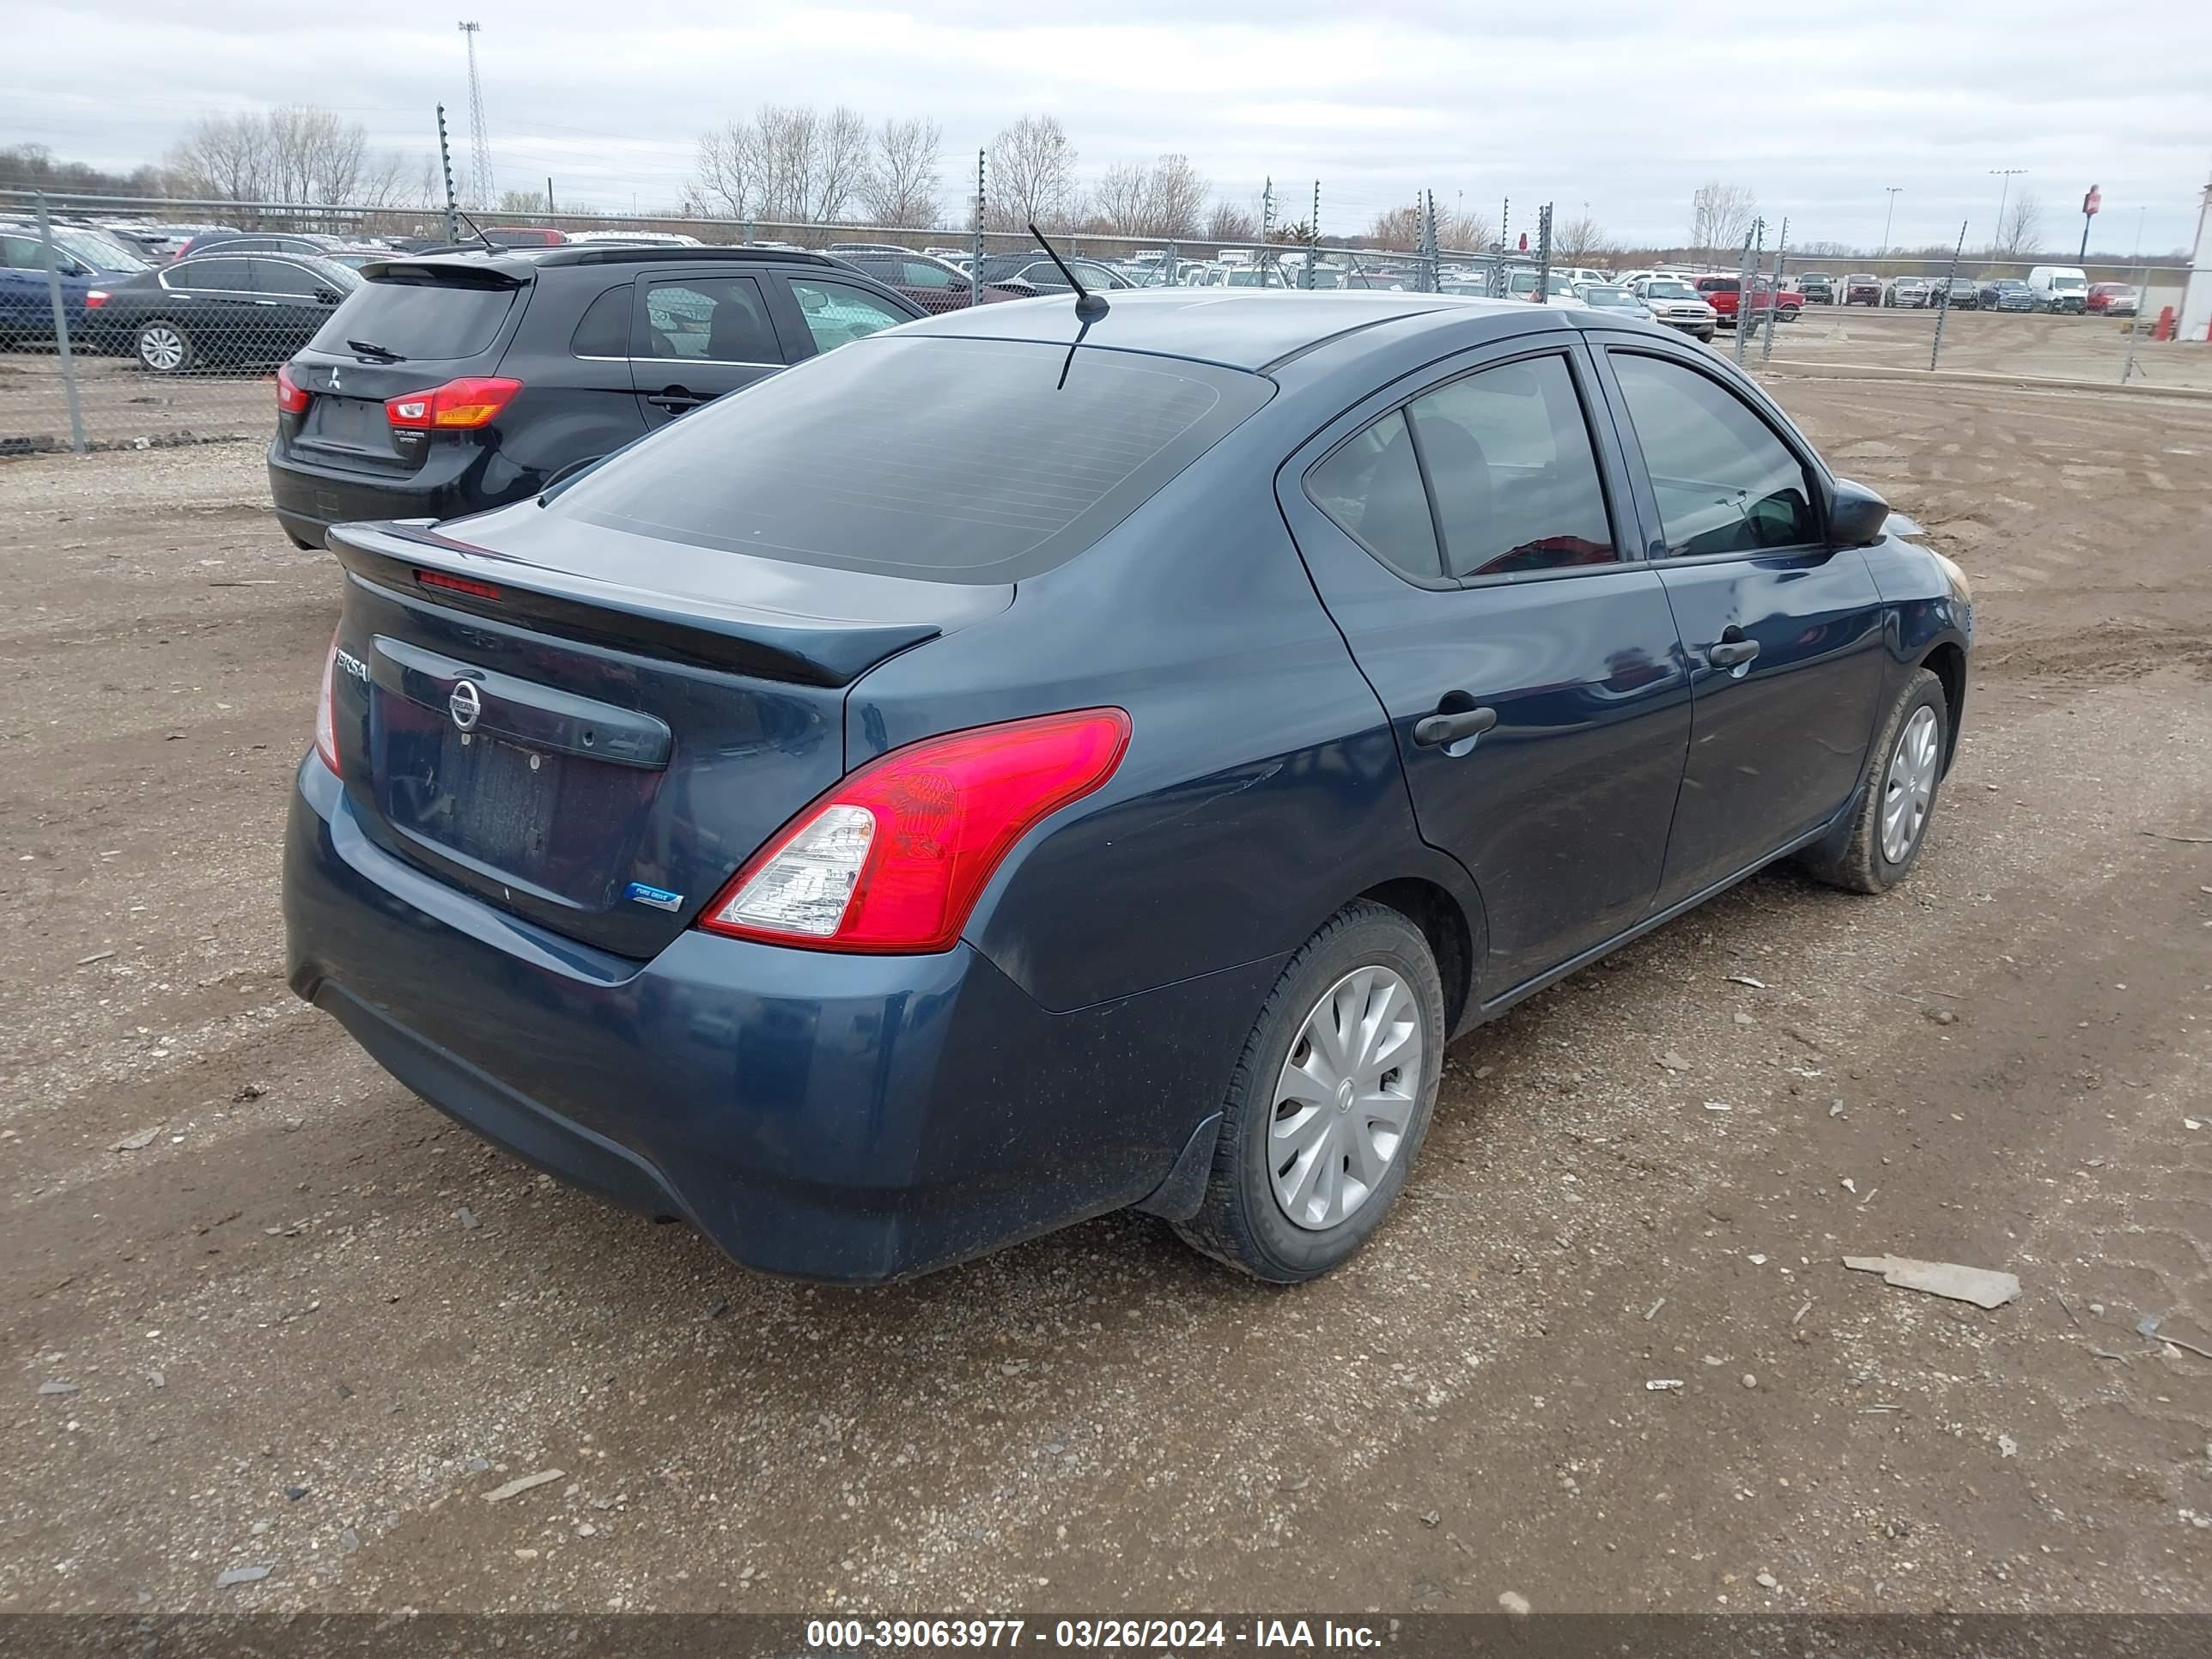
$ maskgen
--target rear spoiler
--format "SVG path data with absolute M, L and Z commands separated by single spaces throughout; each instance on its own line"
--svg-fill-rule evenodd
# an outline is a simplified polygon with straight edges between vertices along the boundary
M 402 521 L 335 526 L 326 543 L 353 577 L 396 595 L 526 626 L 549 635 L 749 676 L 825 687 L 846 686 L 888 657 L 940 635 L 938 623 L 847 623 L 826 620 L 799 627 L 783 615 L 726 603 L 690 599 L 679 609 L 665 597 L 540 566 Z
M 512 290 L 528 285 L 533 279 L 532 272 L 510 270 L 486 263 L 465 263 L 459 258 L 416 256 L 397 256 L 390 259 L 366 263 L 358 269 L 364 281 L 381 281 L 425 286 L 434 285 Z

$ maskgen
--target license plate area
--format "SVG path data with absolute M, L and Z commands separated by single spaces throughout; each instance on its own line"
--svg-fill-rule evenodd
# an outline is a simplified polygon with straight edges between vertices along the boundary
M 540 751 L 491 735 L 462 732 L 412 704 L 386 697 L 379 808 L 394 829 L 494 875 L 595 910 L 611 907 L 628 876 L 638 835 L 659 775 Z
M 329 451 L 389 465 L 404 459 L 398 451 L 382 402 L 320 394 L 313 396 L 295 442 L 304 447 Z

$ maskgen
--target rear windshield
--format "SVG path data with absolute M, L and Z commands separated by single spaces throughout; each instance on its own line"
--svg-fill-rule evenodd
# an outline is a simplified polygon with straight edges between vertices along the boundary
M 310 344 L 313 350 L 349 354 L 348 341 L 365 341 L 405 359 L 452 360 L 475 356 L 492 345 L 520 290 L 514 288 L 379 279 L 364 282 L 328 320 Z
M 695 413 L 552 498 L 546 507 L 602 526 L 749 555 L 949 582 L 1002 582 L 1032 576 L 1080 553 L 1267 401 L 1273 385 L 1250 374 L 1164 357 L 1029 343 L 894 336 L 848 343 Z

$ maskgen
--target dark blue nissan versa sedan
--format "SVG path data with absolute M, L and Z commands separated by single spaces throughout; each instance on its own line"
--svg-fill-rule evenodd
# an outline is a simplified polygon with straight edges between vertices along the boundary
M 1758 386 L 1679 335 L 1610 313 L 1414 295 L 1158 291 L 1116 294 L 1103 316 L 1047 299 L 944 314 L 844 346 L 703 410 L 537 498 L 441 526 L 356 523 L 330 534 L 346 575 L 314 747 L 299 769 L 284 869 L 290 983 L 434 1105 L 553 1174 L 645 1212 L 687 1218 L 748 1267 L 846 1283 L 908 1276 L 1125 1206 L 1166 1217 L 1197 1247 L 1268 1281 L 1307 1279 L 1345 1260 L 1383 1219 L 1423 1143 L 1449 1039 L 1780 857 L 1853 891 L 1881 892 L 1911 869 L 1957 740 L 1972 620 L 1966 580 L 1867 489 L 1836 478 Z

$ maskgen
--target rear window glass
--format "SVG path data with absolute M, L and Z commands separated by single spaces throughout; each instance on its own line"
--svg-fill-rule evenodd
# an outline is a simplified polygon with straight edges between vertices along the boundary
M 866 340 L 820 356 L 697 411 L 558 495 L 545 508 L 613 529 L 751 555 L 950 582 L 1002 582 L 1034 575 L 1080 553 L 1267 401 L 1273 383 L 1241 371 L 1145 355 L 1015 342 L 890 337 Z
M 406 359 L 451 360 L 475 356 L 492 345 L 520 290 L 510 288 L 374 280 L 364 282 L 314 337 L 311 349 L 346 354 L 349 340 L 367 341 Z

